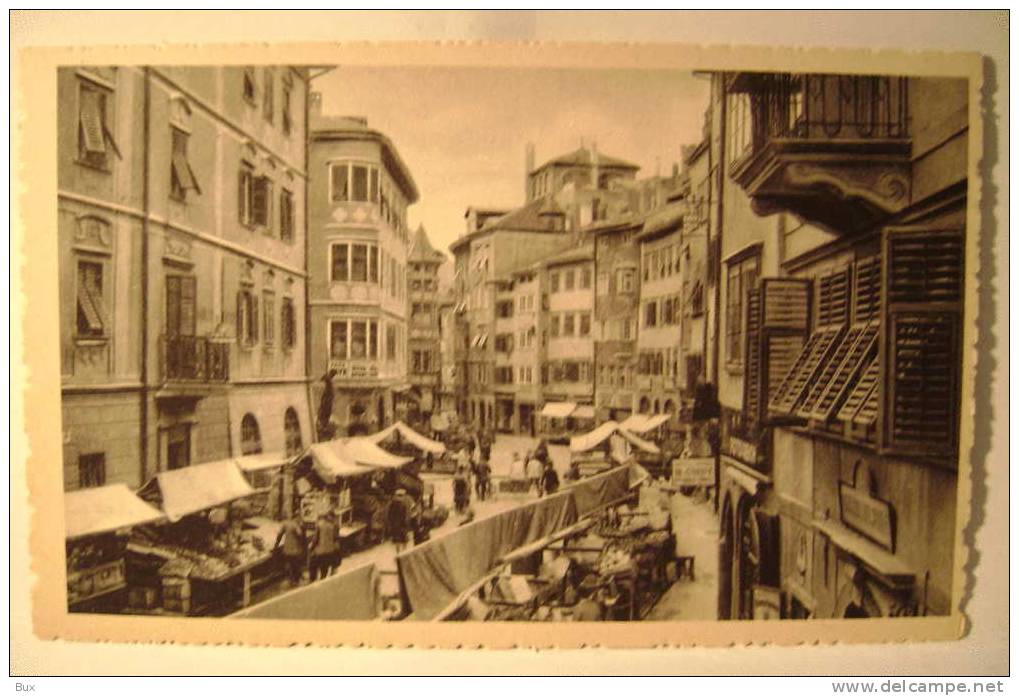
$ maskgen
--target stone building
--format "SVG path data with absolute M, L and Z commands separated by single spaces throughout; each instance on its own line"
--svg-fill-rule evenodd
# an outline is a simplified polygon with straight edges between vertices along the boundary
M 408 310 L 407 270 L 410 235 L 407 225 L 407 208 L 418 200 L 418 191 L 410 172 L 392 141 L 384 134 L 369 127 L 364 118 L 324 116 L 317 98 L 313 103 L 310 121 L 309 160 L 309 222 L 310 276 L 309 307 L 310 373 L 313 378 L 313 400 L 317 409 L 327 373 L 333 374 L 334 396 L 331 429 L 340 435 L 370 432 L 393 421 L 403 402 L 398 395 L 408 391 Z
M 960 399 L 968 119 L 967 86 L 964 80 L 895 77 L 737 73 L 713 76 L 711 113 L 711 160 L 720 167 L 717 212 L 720 225 L 718 382 L 721 416 L 720 619 L 771 616 L 826 618 L 943 614 L 951 610 Z
M 419 226 L 413 237 L 408 257 L 408 276 L 410 311 L 408 351 L 409 363 L 408 371 L 411 394 L 409 420 L 414 424 L 425 428 L 432 414 L 437 412 L 442 374 L 441 355 L 441 341 L 439 269 L 446 259 L 445 254 L 434 249 L 423 226 Z
M 139 486 L 158 471 L 259 451 L 294 451 L 311 440 L 303 326 L 307 271 L 304 228 L 307 73 L 287 66 L 214 67 L 71 67 L 58 71 L 58 215 L 62 398 L 65 486 L 69 489 L 115 483 Z

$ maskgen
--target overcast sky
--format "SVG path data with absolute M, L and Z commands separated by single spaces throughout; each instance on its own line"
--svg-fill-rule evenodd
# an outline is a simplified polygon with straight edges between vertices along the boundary
M 366 116 L 370 126 L 390 136 L 416 181 L 421 197 L 408 213 L 412 228 L 423 222 L 434 245 L 444 252 L 464 228 L 464 210 L 470 205 L 512 208 L 523 203 L 526 143 L 535 143 L 537 164 L 580 147 L 581 141 L 596 142 L 600 152 L 641 165 L 640 177 L 654 175 L 657 164 L 664 175 L 681 159 L 681 146 L 699 142 L 709 89 L 708 80 L 680 71 L 521 69 L 418 67 L 341 67 L 313 82 L 313 89 L 323 93 L 323 110 L 325 114 Z

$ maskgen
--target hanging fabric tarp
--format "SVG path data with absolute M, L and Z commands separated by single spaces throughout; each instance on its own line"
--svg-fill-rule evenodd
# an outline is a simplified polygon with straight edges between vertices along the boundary
M 615 421 L 607 421 L 590 432 L 571 438 L 570 443 L 570 452 L 585 452 L 595 448 L 611 437 L 617 430 L 619 426 Z
M 401 421 L 398 422 L 367 438 L 376 444 L 380 444 L 397 436 L 424 452 L 430 452 L 434 454 L 443 454 L 446 450 L 445 446 L 441 443 L 426 437 L 417 432 Z
M 628 494 L 630 478 L 630 467 L 618 467 L 609 471 L 577 481 L 565 488 L 573 495 L 578 516 L 583 516 L 608 504 L 617 502 Z
M 577 511 L 572 493 L 566 491 L 511 510 L 476 521 L 448 534 L 420 545 L 396 558 L 402 586 L 416 619 L 429 620 L 455 600 L 459 595 L 494 569 L 502 557 L 515 549 L 567 527 L 577 521 Z
M 368 474 L 372 472 L 372 468 L 358 464 L 343 447 L 341 442 L 336 440 L 312 444 L 309 450 L 316 473 L 325 480 L 331 482 L 339 478 L 346 478 Z
M 162 503 L 162 508 L 169 520 L 175 522 L 186 515 L 224 505 L 238 499 L 252 495 L 256 492 L 243 477 L 235 461 L 226 460 L 161 472 L 154 478 Z
M 68 539 L 109 532 L 163 520 L 164 514 L 140 499 L 124 484 L 114 484 L 100 487 L 83 489 L 66 493 L 64 497 L 65 532 Z
M 570 416 L 578 406 L 573 402 L 548 402 L 544 404 L 540 416 L 555 418 L 566 418 Z
M 368 564 L 291 591 L 231 615 L 229 618 L 307 620 L 331 620 L 364 621 L 376 619 L 379 613 L 379 577 L 375 564 Z
M 368 437 L 354 437 L 342 441 L 342 448 L 352 460 L 360 465 L 382 468 L 399 468 L 412 461 L 412 457 L 402 457 L 391 454 L 382 449 Z

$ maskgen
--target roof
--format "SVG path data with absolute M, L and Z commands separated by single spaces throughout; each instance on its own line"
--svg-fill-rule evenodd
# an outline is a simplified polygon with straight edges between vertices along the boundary
M 653 415 L 641 414 L 632 414 L 620 424 L 620 427 L 632 433 L 643 434 L 655 429 L 669 420 L 670 416 L 666 414 L 657 414 Z
M 170 521 L 176 521 L 186 515 L 224 505 L 234 500 L 254 494 L 255 490 L 248 484 L 234 460 L 225 460 L 217 462 L 190 466 L 179 469 L 160 472 L 155 478 L 162 501 L 162 508 Z
M 541 263 L 547 266 L 562 265 L 575 262 L 589 261 L 594 259 L 594 247 L 593 243 L 588 243 L 581 246 L 572 248 L 543 260 Z
M 317 143 L 332 141 L 354 140 L 375 141 L 381 145 L 383 163 L 397 180 L 408 199 L 408 204 L 416 202 L 419 198 L 419 191 L 408 168 L 400 156 L 396 147 L 389 137 L 377 130 L 368 127 L 366 118 L 343 116 L 320 116 L 312 117 L 309 129 L 310 147 L 315 147 Z
M 445 254 L 435 249 L 432 245 L 423 224 L 419 226 L 411 242 L 408 260 L 412 262 L 419 262 L 423 261 L 428 262 L 442 263 L 446 258 Z
M 613 435 L 617 434 L 634 446 L 646 452 L 658 454 L 659 450 L 656 445 L 637 436 L 622 427 L 619 423 L 610 420 L 601 424 L 593 430 L 570 439 L 570 452 L 583 452 L 588 451 L 599 445 Z
M 683 204 L 674 203 L 664 206 L 647 217 L 643 230 L 635 237 L 638 241 L 648 239 L 677 230 L 682 227 L 684 215 L 687 207 Z
M 554 158 L 545 162 L 532 171 L 536 172 L 550 166 L 593 166 L 593 150 L 587 147 L 583 147 L 571 152 Z M 628 169 L 636 171 L 640 169 L 639 165 L 634 164 L 621 159 L 603 154 L 599 152 L 597 155 L 599 167 Z
M 114 484 L 95 488 L 88 488 L 66 493 L 64 497 L 65 527 L 66 538 L 71 539 L 94 534 L 99 534 L 162 520 L 164 516 L 162 512 L 138 498 L 125 484 Z
M 500 217 L 488 220 L 481 229 L 461 236 L 450 245 L 450 250 L 454 252 L 472 240 L 494 231 L 529 231 L 553 234 L 563 234 L 562 230 L 549 226 L 549 221 L 552 217 L 564 214 L 550 194 L 533 200 L 520 207 L 514 209 Z

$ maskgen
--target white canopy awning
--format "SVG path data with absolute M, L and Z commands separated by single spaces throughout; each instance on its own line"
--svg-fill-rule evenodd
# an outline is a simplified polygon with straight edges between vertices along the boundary
M 276 453 L 265 453 L 238 457 L 235 461 L 240 468 L 246 472 L 252 472 L 266 469 L 282 467 L 291 459 L 283 453 L 278 452 Z
M 585 419 L 595 419 L 595 411 L 593 406 L 589 405 L 579 405 L 572 414 L 572 418 Z
M 654 454 L 660 453 L 660 449 L 652 442 L 648 441 L 621 427 L 618 430 L 618 434 L 628 441 L 631 444 L 643 451 Z
M 583 452 L 588 451 L 596 447 L 602 443 L 618 430 L 619 424 L 614 421 L 606 421 L 590 432 L 571 438 L 570 443 L 570 448 L 571 452 Z
M 540 413 L 541 416 L 556 418 L 565 418 L 571 415 L 577 407 L 577 404 L 573 402 L 547 402 Z
M 364 475 L 373 472 L 372 468 L 358 464 L 349 454 L 343 446 L 342 442 L 338 440 L 313 444 L 309 449 L 315 470 L 320 476 L 328 481 L 332 481 L 338 478 L 345 478 Z
M 399 421 L 394 424 L 375 434 L 367 438 L 377 444 L 385 441 L 391 438 L 395 432 L 402 438 L 422 451 L 438 454 L 444 453 L 447 450 L 443 444 L 422 435 L 401 421 Z
M 156 479 L 162 501 L 162 509 L 170 521 L 177 521 L 186 515 L 226 504 L 234 500 L 251 495 L 256 492 L 243 477 L 239 468 L 233 459 L 191 466 L 159 473 Z
M 626 419 L 619 425 L 632 433 L 644 434 L 659 427 L 668 421 L 672 417 L 667 414 L 657 414 L 653 415 L 641 414 L 633 414 Z
M 354 437 L 343 441 L 342 446 L 352 460 L 358 464 L 366 466 L 384 468 L 398 468 L 412 461 L 413 457 L 400 457 L 387 452 L 367 437 Z
M 113 484 L 96 488 L 88 488 L 66 493 L 64 497 L 65 533 L 67 539 L 109 532 L 163 520 L 164 514 L 139 498 L 124 484 Z

